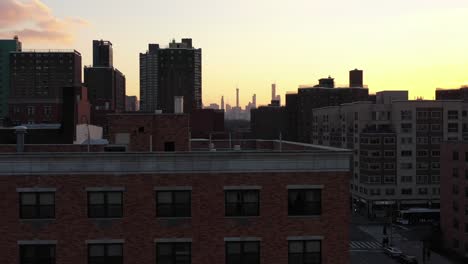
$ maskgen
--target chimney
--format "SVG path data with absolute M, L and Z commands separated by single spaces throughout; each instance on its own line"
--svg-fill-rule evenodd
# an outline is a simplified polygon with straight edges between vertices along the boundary
M 184 100 L 183 96 L 175 96 L 174 99 L 174 113 L 177 114 L 182 114 L 184 112 L 183 108 Z
M 16 143 L 16 149 L 18 153 L 23 152 L 24 152 L 25 139 L 25 135 L 23 134 L 27 133 L 27 127 L 23 126 L 17 126 L 13 129 L 15 129 L 15 133 L 17 138 Z

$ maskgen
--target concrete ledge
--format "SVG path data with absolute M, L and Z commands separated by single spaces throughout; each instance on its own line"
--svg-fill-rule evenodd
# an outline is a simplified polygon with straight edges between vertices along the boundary
M 246 172 L 259 173 L 304 172 L 349 172 L 352 153 L 348 151 L 328 151 L 300 152 L 188 152 L 162 153 L 46 153 L 0 154 L 0 176 L 45 174 L 50 175 L 96 174 L 100 175 L 111 174 L 125 175 L 131 174 L 206 173 L 216 176 L 221 173 L 242 173 Z
M 224 186 L 224 190 L 261 190 L 262 188 L 262 186 Z
M 236 242 L 253 241 L 259 241 L 263 240 L 259 237 L 225 237 L 224 240 L 226 242 Z
M 192 190 L 192 186 L 157 186 L 153 188 L 155 189 L 153 190 L 158 191 L 190 191 Z
M 56 192 L 56 188 L 44 188 L 36 187 L 32 187 L 30 188 L 17 188 L 16 191 L 20 193 L 25 192 Z
M 88 192 L 97 192 L 104 191 L 102 192 L 109 191 L 125 191 L 125 188 L 123 187 L 87 187 L 85 190 Z
M 192 242 L 192 238 L 157 238 L 153 240 L 155 241 L 153 242 L 158 243 L 185 243 Z
M 86 240 L 85 243 L 88 244 L 120 244 L 125 242 L 125 240 L 123 239 L 100 239 L 96 240 Z
M 322 189 L 325 187 L 322 185 L 287 185 L 287 189 Z
M 325 238 L 322 236 L 288 236 L 287 239 L 288 241 L 307 240 L 322 240 Z
M 19 246 L 20 245 L 53 245 L 57 244 L 57 240 L 21 240 L 17 242 Z

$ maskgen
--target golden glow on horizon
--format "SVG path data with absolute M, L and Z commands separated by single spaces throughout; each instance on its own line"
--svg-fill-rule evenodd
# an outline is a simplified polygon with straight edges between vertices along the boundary
M 83 65 L 92 64 L 92 39 L 106 39 L 114 43 L 114 65 L 127 76 L 127 95 L 139 95 L 139 68 L 138 53 L 146 51 L 148 43 L 158 43 L 165 47 L 172 38 L 191 37 L 195 47 L 203 48 L 203 87 L 203 104 L 218 103 L 224 94 L 226 103 L 234 104 L 236 83 L 240 89 L 241 107 L 245 106 L 256 92 L 258 105 L 268 103 L 271 95 L 271 83 L 277 82 L 277 91 L 284 105 L 286 91 L 296 91 L 300 84 L 315 84 L 319 78 L 333 76 L 336 84 L 348 84 L 348 70 L 356 68 L 364 70 L 364 81 L 369 87 L 371 93 L 382 90 L 409 90 L 411 99 L 421 96 L 428 100 L 434 98 L 436 88 L 456 88 L 468 83 L 468 28 L 465 23 L 468 12 L 468 0 L 425 0 L 396 0 L 389 2 L 370 0 L 347 1 L 343 0 L 292 0 L 288 2 L 278 0 L 238 1 L 228 2 L 209 0 L 194 1 L 182 0 L 178 3 L 141 0 L 138 6 L 123 0 L 107 1 L 82 0 L 78 1 L 48 0 L 34 0 L 45 4 L 57 19 L 76 17 L 89 23 L 88 27 L 74 29 L 75 41 L 71 44 L 55 41 L 36 42 L 23 40 L 23 48 L 75 48 L 83 54 Z M 10 28 L 0 18 L 0 35 Z M 2 0 L 3 4 L 20 0 Z

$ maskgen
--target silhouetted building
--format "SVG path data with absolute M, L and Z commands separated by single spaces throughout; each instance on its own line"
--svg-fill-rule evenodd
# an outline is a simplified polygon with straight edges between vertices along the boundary
M 224 111 L 220 110 L 210 109 L 198 109 L 193 111 L 190 115 L 190 122 L 191 138 L 209 138 L 211 134 L 219 134 L 224 132 Z
M 1 119 L 8 115 L 8 100 L 10 89 L 10 52 L 16 52 L 21 51 L 21 43 L 16 35 L 13 39 L 0 40 L 0 119 Z
M 82 124 L 86 124 L 90 118 L 90 104 L 87 97 L 87 91 L 86 87 L 80 86 L 75 86 L 73 87 L 64 87 L 62 93 L 63 99 L 59 103 L 60 108 L 58 111 L 60 119 L 52 123 L 42 122 L 38 122 L 24 125 L 29 129 L 25 135 L 25 144 L 73 144 L 76 139 L 77 129 L 77 125 Z M 0 144 L 16 144 L 16 137 L 13 126 L 8 127 L 0 127 Z M 35 115 L 35 119 L 39 121 L 48 119 L 48 116 L 44 114 L 43 109 L 37 108 L 38 113 Z M 17 116 L 20 120 L 28 117 Z
M 436 93 L 436 100 L 463 100 L 464 102 L 468 102 L 468 87 L 463 86 L 463 87 L 456 89 L 442 89 L 438 88 L 435 93 Z
M 335 87 L 334 80 L 334 79 L 329 76 L 328 78 L 323 78 L 319 79 L 319 84 L 314 87 L 330 88 L 334 88 Z
M 89 97 L 92 105 L 91 118 L 90 123 L 96 125 L 106 127 L 106 121 L 105 114 L 112 113 L 121 112 L 125 111 L 126 83 L 125 76 L 117 69 L 112 66 L 113 57 L 112 44 L 108 41 L 99 40 L 101 41 L 93 40 L 93 53 L 94 63 L 92 67 L 84 67 L 84 84 L 89 90 Z
M 278 101 L 274 101 L 268 106 L 261 106 L 256 109 L 252 109 L 251 112 L 250 124 L 253 137 L 257 139 L 276 139 L 283 138 L 287 132 L 287 113 L 285 107 L 281 107 L 277 104 L 273 103 Z
M 139 102 L 137 96 L 126 96 L 126 106 L 125 111 L 132 112 L 139 111 Z
M 93 40 L 93 66 L 96 67 L 113 67 L 113 51 L 112 44 L 110 41 L 98 40 Z
M 81 70 L 81 54 L 76 51 L 63 51 L 47 50 L 43 51 L 33 50 L 32 51 L 14 52 L 10 52 L 10 80 L 9 111 L 9 116 L 12 121 L 19 124 L 34 123 L 61 123 L 62 120 L 63 88 L 71 88 L 82 85 Z
M 352 87 L 363 87 L 363 72 L 362 70 L 354 69 L 356 70 L 351 70 L 349 73 L 349 86 Z
M 201 55 L 201 49 L 195 49 L 192 45 L 192 39 L 183 39 L 179 44 L 173 40 L 169 45 L 169 48 L 160 48 L 158 44 L 149 44 L 149 50 L 145 53 L 140 53 L 140 103 L 141 111 L 150 112 L 157 110 L 161 110 L 165 113 L 174 113 L 174 96 L 184 96 L 184 112 L 189 113 L 194 109 L 202 109 L 202 95 L 201 76 L 202 72 Z

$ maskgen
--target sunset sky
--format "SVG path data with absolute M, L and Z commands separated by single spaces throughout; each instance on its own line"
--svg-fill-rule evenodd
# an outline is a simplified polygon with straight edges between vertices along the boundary
M 178 40 L 184 37 L 192 38 L 195 47 L 203 49 L 203 104 L 219 103 L 219 98 L 224 94 L 226 103 L 234 104 L 236 84 L 240 89 L 242 106 L 248 103 L 253 93 L 257 93 L 257 104 L 266 104 L 270 99 L 270 84 L 276 82 L 284 104 L 284 94 L 289 91 L 296 91 L 300 84 L 315 84 L 318 78 L 332 76 L 337 84 L 348 84 L 348 70 L 356 68 L 364 70 L 364 80 L 372 93 L 381 90 L 403 89 L 410 91 L 410 97 L 422 96 L 426 99 L 432 99 L 436 87 L 455 88 L 468 83 L 468 0 L 399 0 L 387 1 L 365 0 L 237 0 L 233 1 L 215 0 L 180 0 L 176 1 L 144 0 L 81 0 L 77 1 L 59 0 L 0 0 L 0 38 L 10 38 L 17 33 L 25 48 L 75 49 L 81 52 L 84 65 L 90 65 L 92 58 L 92 39 L 110 40 L 114 46 L 114 65 L 127 76 L 127 95 L 139 95 L 139 68 L 138 53 L 146 51 L 148 43 L 158 43 L 165 46 L 174 38 Z

